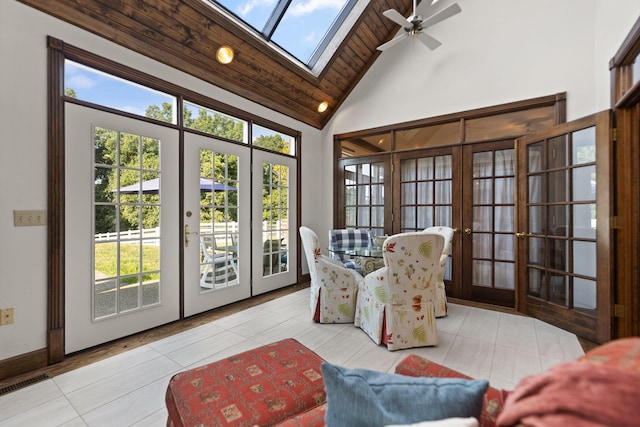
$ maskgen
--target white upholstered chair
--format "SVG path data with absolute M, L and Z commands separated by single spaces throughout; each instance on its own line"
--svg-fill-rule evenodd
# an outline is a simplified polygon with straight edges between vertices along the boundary
M 435 316 L 435 289 L 441 269 L 440 258 L 445 241 L 441 235 L 422 232 L 408 232 L 394 235 L 387 238 L 383 246 L 383 254 L 385 267 L 368 274 L 359 288 L 354 325 L 360 327 L 377 344 L 385 344 L 389 350 L 395 350 L 416 347 L 437 345 L 438 341 Z
M 454 235 L 454 229 L 447 226 L 434 226 L 425 229 L 423 232 L 440 234 L 444 239 L 444 245 L 440 261 L 442 268 L 442 274 L 439 278 L 436 288 L 436 300 L 435 313 L 436 317 L 442 317 L 447 315 L 447 303 L 446 290 L 444 280 L 444 276 L 446 271 L 446 267 L 452 248 L 452 243 Z
M 299 230 L 308 265 L 311 278 L 311 287 L 310 307 L 313 320 L 320 323 L 352 323 L 354 319 L 356 298 L 359 284 L 363 279 L 359 273 L 352 269 L 348 269 L 339 261 L 322 254 L 317 234 L 308 227 L 302 226 Z

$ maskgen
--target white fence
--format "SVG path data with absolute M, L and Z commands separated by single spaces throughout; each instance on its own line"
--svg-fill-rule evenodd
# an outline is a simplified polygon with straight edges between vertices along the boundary
M 155 228 L 139 230 L 131 230 L 119 232 L 113 232 L 96 234 L 94 237 L 95 242 L 104 242 L 120 240 L 123 243 L 136 243 L 143 239 L 148 241 L 144 244 L 159 244 L 160 232 L 159 226 Z M 231 235 L 239 233 L 239 226 L 237 222 L 230 222 L 226 223 L 216 223 L 215 226 L 210 223 L 200 223 L 200 233 L 203 235 Z M 287 244 L 288 236 L 286 232 L 288 228 L 288 220 L 284 219 L 273 224 L 267 221 L 263 222 L 263 234 L 270 234 L 269 238 L 281 237 L 278 232 L 284 231 L 285 235 L 283 243 Z

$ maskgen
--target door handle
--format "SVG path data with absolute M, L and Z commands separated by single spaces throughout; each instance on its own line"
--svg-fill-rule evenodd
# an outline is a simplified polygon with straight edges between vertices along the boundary
M 472 231 L 471 229 L 467 227 L 467 228 L 464 229 L 464 231 L 467 235 L 471 235 Z
M 523 232 L 518 232 L 514 234 L 516 235 L 515 236 L 519 238 L 521 238 L 525 237 L 526 234 Z
M 188 224 L 185 224 L 185 247 L 188 247 L 190 242 L 189 235 L 192 234 L 196 235 L 199 233 L 197 232 L 189 232 L 189 228 Z

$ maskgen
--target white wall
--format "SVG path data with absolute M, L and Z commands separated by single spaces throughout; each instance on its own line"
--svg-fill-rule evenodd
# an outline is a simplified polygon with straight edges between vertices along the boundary
M 0 308 L 15 307 L 15 324 L 0 327 L 0 360 L 46 347 L 46 227 L 13 227 L 13 209 L 46 209 L 46 116 L 46 36 L 51 35 L 69 43 L 197 91 L 268 119 L 302 131 L 302 223 L 315 229 L 324 243 L 332 221 L 332 135 L 567 91 L 569 120 L 609 108 L 609 80 L 608 63 L 640 14 L 640 3 L 636 0 L 538 0 L 458 0 L 462 13 L 430 29 L 430 33 L 442 41 L 444 45 L 434 51 L 405 42 L 382 54 L 322 132 L 101 39 L 12 0 L 1 0 L 0 5 L 0 55 L 3 59 L 0 78 L 0 125 L 3 154 L 0 158 Z M 440 0 L 444 7 L 453 0 Z
M 443 43 L 437 50 L 430 51 L 419 42 L 408 39 L 383 52 L 324 129 L 325 164 L 331 165 L 333 135 L 543 96 L 566 91 L 568 121 L 610 108 L 608 64 L 640 15 L 640 0 L 541 0 L 533 2 L 526 0 L 456 0 L 463 12 L 430 28 L 428 32 Z M 333 206 L 330 199 L 323 206 L 324 229 L 331 226 Z M 324 188 L 332 188 L 333 178 L 328 169 L 324 177 Z M 438 10 L 453 3 L 453 0 L 440 0 L 437 4 Z M 432 15 L 423 6 L 426 2 L 417 9 L 424 17 Z
M 53 18 L 13 0 L 1 0 L 0 5 L 0 55 L 3 59 L 0 75 L 0 121 L 2 152 L 0 159 L 0 308 L 15 307 L 15 324 L 0 326 L 0 360 L 19 355 L 46 347 L 46 334 L 47 294 L 46 283 L 47 263 L 45 227 L 14 227 L 13 222 L 13 210 L 34 209 L 47 209 L 47 167 L 46 36 L 50 35 L 71 44 L 196 91 L 259 116 L 301 131 L 303 144 L 302 155 L 302 223 L 312 223 L 322 204 L 322 186 L 317 178 L 323 169 L 321 150 L 321 132 L 313 128 L 163 65 Z

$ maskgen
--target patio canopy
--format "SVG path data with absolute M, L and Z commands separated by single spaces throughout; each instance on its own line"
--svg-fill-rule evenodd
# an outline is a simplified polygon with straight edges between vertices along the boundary
M 200 178 L 200 190 L 205 192 L 212 191 L 236 191 L 235 187 L 215 182 L 212 180 L 204 178 Z M 142 192 L 145 194 L 151 194 L 158 193 L 159 189 L 159 178 L 153 178 L 155 179 L 147 180 L 142 182 Z M 127 194 L 135 194 L 139 192 L 140 188 L 140 183 L 129 185 L 119 189 L 120 193 Z

